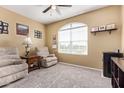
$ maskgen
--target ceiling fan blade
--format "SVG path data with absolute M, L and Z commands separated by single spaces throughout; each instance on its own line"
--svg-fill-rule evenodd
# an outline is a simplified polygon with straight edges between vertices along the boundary
M 51 5 L 42 12 L 45 13 L 49 10 L 50 10 L 52 6 Z
M 58 7 L 56 7 L 56 11 L 60 16 L 61 14 L 61 13 Z
M 56 6 L 65 7 L 72 7 L 72 5 L 58 5 Z

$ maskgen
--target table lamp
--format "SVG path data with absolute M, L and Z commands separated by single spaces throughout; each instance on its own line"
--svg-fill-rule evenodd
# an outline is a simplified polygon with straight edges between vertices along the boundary
M 26 56 L 30 55 L 29 54 L 32 43 L 31 38 L 30 37 L 26 37 L 24 40 L 23 45 L 25 45 L 25 53 L 26 51 L 25 56 Z

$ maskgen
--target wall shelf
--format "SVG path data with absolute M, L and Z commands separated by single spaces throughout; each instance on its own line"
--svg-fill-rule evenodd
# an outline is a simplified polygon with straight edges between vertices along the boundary
M 114 29 L 102 30 L 95 31 L 91 31 L 91 34 L 92 32 L 95 36 L 97 34 L 95 33 L 104 32 L 109 32 L 110 35 L 112 30 L 113 31 L 117 30 L 117 28 Z

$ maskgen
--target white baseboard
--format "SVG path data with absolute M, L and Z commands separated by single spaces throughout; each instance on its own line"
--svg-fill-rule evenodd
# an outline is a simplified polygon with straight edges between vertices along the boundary
M 76 67 L 85 68 L 93 70 L 102 71 L 104 70 L 100 69 L 94 68 L 83 66 L 74 64 L 62 62 L 59 62 L 59 63 L 68 65 Z

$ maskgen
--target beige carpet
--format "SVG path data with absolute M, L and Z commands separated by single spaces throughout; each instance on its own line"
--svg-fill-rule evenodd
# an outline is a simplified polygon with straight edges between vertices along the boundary
M 93 70 L 81 67 L 77 67 L 65 64 L 60 63 L 56 65 L 49 68 L 44 68 L 30 72 L 28 76 L 25 78 L 15 82 L 4 87 L 7 88 L 110 88 L 111 86 L 110 79 L 108 78 L 101 77 L 101 71 Z

